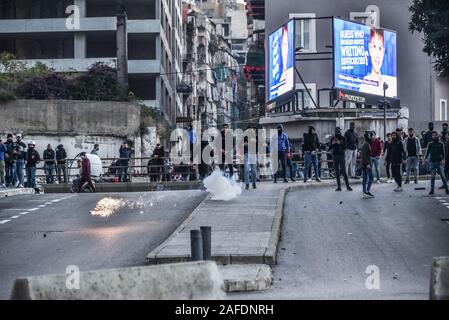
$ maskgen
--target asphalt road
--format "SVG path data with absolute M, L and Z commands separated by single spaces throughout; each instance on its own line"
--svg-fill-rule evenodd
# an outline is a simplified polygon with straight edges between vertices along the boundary
M 419 186 L 427 189 L 423 191 L 417 191 L 414 184 L 406 186 L 404 193 L 394 193 L 392 184 L 375 185 L 372 192 L 376 195 L 374 199 L 361 200 L 361 186 L 355 186 L 355 192 L 345 192 L 337 193 L 330 189 L 315 189 L 290 193 L 287 197 L 285 205 L 282 239 L 279 252 L 279 263 L 274 269 L 274 284 L 271 290 L 260 293 L 231 295 L 233 299 L 428 299 L 430 268 L 433 256 L 449 256 L 449 224 L 440 219 L 449 219 L 449 197 L 439 191 L 435 197 L 428 196 L 429 184 L 421 181 Z M 368 266 L 376 266 L 379 271 L 379 289 L 367 289 L 366 282 L 370 274 L 366 273 Z M 376 284 L 368 280 L 369 284 Z
M 103 194 L 69 194 L 25 195 L 0 199 L 0 299 L 9 299 L 14 279 L 18 277 L 47 274 L 64 273 L 68 265 L 77 265 L 81 271 L 99 269 L 143 265 L 147 254 L 167 238 L 204 198 L 206 193 L 202 191 L 165 191 L 163 192 Z M 110 216 L 92 215 L 91 211 L 103 213 Z

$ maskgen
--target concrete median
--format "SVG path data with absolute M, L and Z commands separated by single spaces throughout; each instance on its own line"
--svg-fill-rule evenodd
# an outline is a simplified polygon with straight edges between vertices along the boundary
M 78 279 L 76 274 L 64 274 L 29 277 L 16 280 L 13 288 L 11 300 L 217 300 L 224 299 L 226 295 L 223 290 L 223 280 L 215 262 L 190 262 L 184 263 L 115 269 L 81 272 Z
M 432 266 L 430 286 L 430 300 L 449 300 L 449 257 L 438 257 L 434 258 Z

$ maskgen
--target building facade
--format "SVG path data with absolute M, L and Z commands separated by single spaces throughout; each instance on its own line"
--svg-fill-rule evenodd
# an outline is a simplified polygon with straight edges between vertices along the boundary
M 290 18 L 306 18 L 296 23 L 298 46 L 303 47 L 302 53 L 313 53 L 327 51 L 332 44 L 332 29 L 331 20 L 315 20 L 307 18 L 312 18 L 338 16 L 343 19 L 378 25 L 383 28 L 398 31 L 398 37 L 397 47 L 398 53 L 398 93 L 402 107 L 407 107 L 410 112 L 410 121 L 444 121 L 448 120 L 447 102 L 449 98 L 449 80 L 438 76 L 432 68 L 432 59 L 422 51 L 424 45 L 420 34 L 411 34 L 408 28 L 410 17 L 410 13 L 408 9 L 412 2 L 411 0 L 362 0 L 358 1 L 342 0 L 331 1 L 325 0 L 308 1 L 304 0 L 284 0 L 281 7 L 277 1 L 265 1 L 266 21 L 266 41 L 268 35 Z M 322 107 L 331 107 L 329 92 L 318 90 L 332 87 L 332 61 L 305 61 L 296 63 L 315 101 L 320 100 Z M 306 94 L 301 102 L 306 108 L 315 108 Z M 304 86 L 298 82 L 295 87 L 299 90 L 304 90 Z M 291 108 L 281 109 L 279 113 L 287 113 Z M 346 108 L 354 108 L 357 106 L 348 103 Z
M 85 72 L 94 62 L 102 62 L 115 67 L 117 62 L 117 42 L 116 38 L 117 24 L 116 14 L 118 1 L 102 0 L 2 0 L 0 4 L 0 52 L 7 51 L 32 64 L 37 61 L 41 61 L 60 72 Z M 149 106 L 159 108 L 171 123 L 175 124 L 177 115 L 183 113 L 182 97 L 175 89 L 177 84 L 182 78 L 182 0 L 122 0 L 127 16 L 128 81 L 130 90 Z

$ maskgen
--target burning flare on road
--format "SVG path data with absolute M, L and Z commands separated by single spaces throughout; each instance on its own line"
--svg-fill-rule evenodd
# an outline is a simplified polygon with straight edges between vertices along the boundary
M 110 197 L 106 197 L 106 198 L 101 199 L 97 204 L 94 210 L 90 211 L 90 212 L 93 216 L 108 217 L 115 213 L 117 211 L 125 205 L 124 201 L 120 199 L 114 199 Z

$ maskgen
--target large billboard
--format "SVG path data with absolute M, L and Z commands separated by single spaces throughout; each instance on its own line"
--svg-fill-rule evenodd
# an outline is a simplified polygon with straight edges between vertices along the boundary
M 334 33 L 334 88 L 346 90 L 362 96 L 384 96 L 383 83 L 387 84 L 386 96 L 393 99 L 398 99 L 397 86 L 397 35 L 395 32 L 343 20 L 339 19 L 334 19 L 333 27 Z
M 271 34 L 270 33 L 268 44 L 268 66 L 267 70 L 268 84 L 268 95 L 267 100 L 271 102 L 278 101 L 294 92 L 295 66 L 295 38 L 294 21 L 290 20 L 280 28 Z

